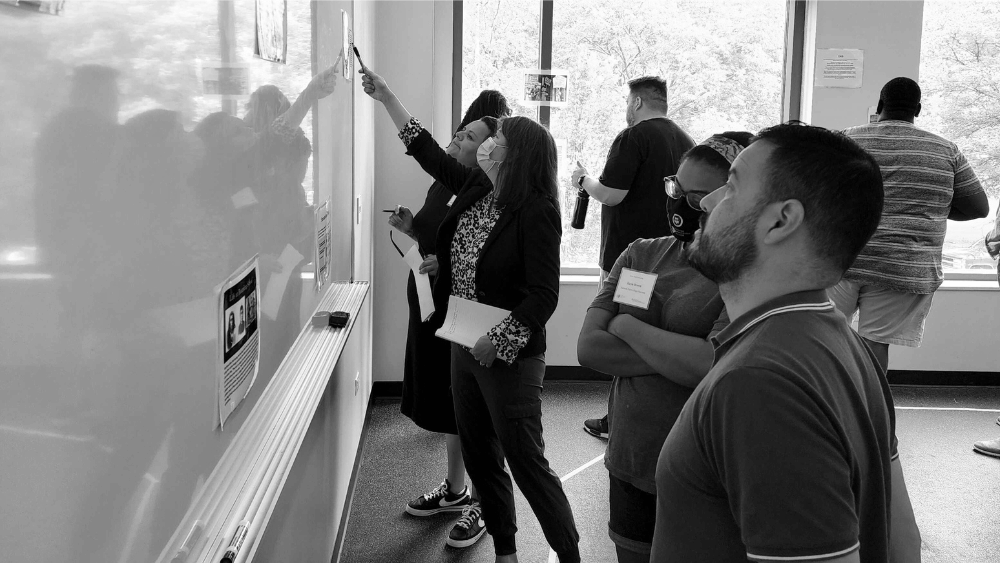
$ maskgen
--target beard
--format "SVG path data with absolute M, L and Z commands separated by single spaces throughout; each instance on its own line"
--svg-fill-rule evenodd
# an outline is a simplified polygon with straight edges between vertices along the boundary
M 754 236 L 754 229 L 757 213 L 749 213 L 738 220 L 735 224 L 710 234 L 704 230 L 708 215 L 702 216 L 701 229 L 696 232 L 694 240 L 687 245 L 687 259 L 689 264 L 706 278 L 718 284 L 724 284 L 736 281 L 755 263 L 759 253 Z

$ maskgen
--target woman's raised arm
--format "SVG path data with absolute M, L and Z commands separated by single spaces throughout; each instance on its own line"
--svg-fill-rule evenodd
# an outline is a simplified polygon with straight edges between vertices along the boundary
M 469 178 L 475 171 L 447 155 L 426 130 L 410 114 L 387 85 L 384 79 L 364 66 L 358 73 L 363 74 L 362 85 L 366 94 L 383 104 L 399 133 L 399 137 L 407 147 L 407 153 L 415 159 L 422 169 L 454 194 L 458 194 Z

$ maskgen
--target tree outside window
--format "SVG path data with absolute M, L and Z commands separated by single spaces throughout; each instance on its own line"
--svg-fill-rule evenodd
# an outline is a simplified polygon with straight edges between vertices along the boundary
M 993 0 L 958 2 L 930 1 L 924 3 L 924 16 L 919 81 L 923 92 L 922 111 L 916 122 L 919 127 L 939 134 L 957 144 L 978 176 L 989 197 L 991 213 L 987 218 L 965 222 L 949 221 L 943 252 L 943 265 L 946 270 L 992 273 L 997 268 L 985 250 L 984 237 L 992 227 L 1000 198 L 1000 5 Z

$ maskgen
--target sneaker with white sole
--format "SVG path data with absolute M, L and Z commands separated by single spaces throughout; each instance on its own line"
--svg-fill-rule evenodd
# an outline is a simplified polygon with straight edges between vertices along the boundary
M 460 518 L 449 534 L 446 544 L 456 548 L 465 548 L 473 545 L 486 533 L 485 523 L 482 517 L 482 509 L 480 503 L 476 501 L 472 501 L 472 503 L 464 509 Z
M 406 512 L 412 515 L 422 517 L 429 516 L 443 512 L 457 512 L 462 511 L 473 502 L 466 486 L 460 493 L 450 493 L 450 482 L 447 479 L 431 491 L 407 503 Z

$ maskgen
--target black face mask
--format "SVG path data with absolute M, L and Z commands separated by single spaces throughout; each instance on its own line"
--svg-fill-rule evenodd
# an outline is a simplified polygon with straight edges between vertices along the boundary
M 704 212 L 700 208 L 696 209 L 689 204 L 686 197 L 678 198 L 667 197 L 667 212 L 670 224 L 670 234 L 682 242 L 689 242 L 693 240 L 694 234 L 699 228 L 700 219 Z

